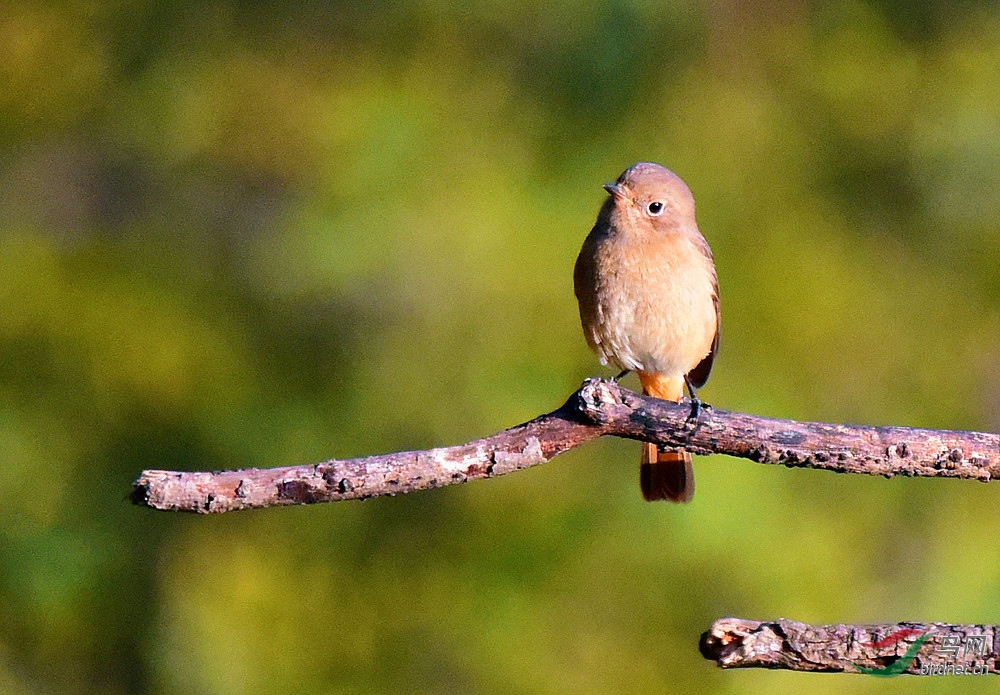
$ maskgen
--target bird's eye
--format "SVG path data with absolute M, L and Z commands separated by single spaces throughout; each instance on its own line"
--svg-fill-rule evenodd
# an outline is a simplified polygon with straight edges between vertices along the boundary
M 653 201 L 655 202 L 650 202 L 647 206 L 648 213 L 653 216 L 657 216 L 662 213 L 664 207 L 664 203 L 657 201 Z

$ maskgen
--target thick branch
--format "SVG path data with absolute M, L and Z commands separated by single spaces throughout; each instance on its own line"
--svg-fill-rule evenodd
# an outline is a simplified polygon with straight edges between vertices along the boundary
M 727 618 L 718 621 L 701 637 L 700 648 L 704 658 L 714 661 L 722 668 L 764 668 L 812 671 L 863 673 L 886 676 L 899 674 L 928 675 L 997 674 L 997 660 L 1000 647 L 1000 628 L 994 625 L 953 625 L 941 623 L 902 623 L 882 625 L 833 625 L 815 626 L 784 619 L 768 622 Z
M 772 419 L 703 407 L 697 422 L 690 421 L 691 403 L 677 404 L 635 394 L 607 380 L 589 379 L 561 408 L 511 429 L 465 445 L 287 467 L 213 472 L 144 471 L 137 480 L 132 494 L 133 502 L 159 509 L 208 513 L 291 504 L 300 504 L 396 494 L 500 475 L 545 462 L 561 453 L 605 434 L 654 442 L 669 447 L 682 447 L 698 454 L 720 453 L 760 462 L 864 474 L 967 478 L 988 481 L 1000 476 L 1000 436 L 994 434 L 887 427 L 863 427 Z
M 332 460 L 317 464 L 272 468 L 209 472 L 143 471 L 134 486 L 131 498 L 134 503 L 162 510 L 216 513 L 253 508 L 367 498 L 434 488 L 478 478 L 493 477 L 548 461 L 554 456 L 600 436 L 605 430 L 584 420 L 577 406 L 578 397 L 575 393 L 567 403 L 557 410 L 495 435 L 463 445 L 420 451 L 403 452 L 344 460 Z

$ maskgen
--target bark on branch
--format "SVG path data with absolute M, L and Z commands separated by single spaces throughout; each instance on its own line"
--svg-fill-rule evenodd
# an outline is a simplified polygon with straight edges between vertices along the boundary
M 762 622 L 726 617 L 716 622 L 701 638 L 700 648 L 703 655 L 723 668 L 764 668 L 812 671 L 862 673 L 885 676 L 902 674 L 923 675 L 974 675 L 997 674 L 997 661 L 1000 648 L 1000 627 L 993 625 L 955 625 L 940 623 L 903 623 L 879 625 L 831 625 L 815 626 L 789 620 Z
M 779 420 L 703 407 L 697 421 L 692 421 L 690 402 L 677 404 L 635 394 L 608 380 L 590 379 L 559 409 L 495 435 L 463 445 L 287 467 L 213 472 L 142 471 L 131 494 L 134 503 L 164 510 L 213 513 L 290 504 L 302 504 L 398 494 L 480 478 L 493 477 L 545 462 L 557 455 L 600 436 L 612 435 L 683 448 L 697 454 L 725 454 L 764 463 L 864 474 L 970 478 L 986 482 L 1000 476 L 1000 438 L 997 434 L 890 427 L 869 427 Z

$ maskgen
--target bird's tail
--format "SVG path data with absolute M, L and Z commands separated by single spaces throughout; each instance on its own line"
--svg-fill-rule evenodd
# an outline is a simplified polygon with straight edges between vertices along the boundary
M 680 503 L 691 501 L 694 493 L 694 480 L 691 454 L 685 450 L 662 451 L 654 444 L 644 442 L 641 454 L 640 481 L 643 497 L 648 501 L 667 500 Z M 683 377 L 671 377 L 639 371 L 638 375 L 642 385 L 644 394 L 667 400 L 678 401 L 683 398 Z
M 691 501 L 694 491 L 694 480 L 691 454 L 685 450 L 671 451 L 659 451 L 655 444 L 644 442 L 641 459 L 640 474 L 640 483 L 644 499 L 648 501 L 668 500 L 680 503 Z

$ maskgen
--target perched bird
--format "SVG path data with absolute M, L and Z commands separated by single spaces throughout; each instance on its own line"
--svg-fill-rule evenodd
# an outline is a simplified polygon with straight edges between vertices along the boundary
M 636 371 L 645 394 L 670 401 L 681 401 L 685 383 L 691 395 L 707 381 L 719 344 L 719 303 L 717 277 L 711 250 L 696 225 L 694 199 L 687 185 L 672 172 L 655 163 L 638 163 L 626 170 L 615 183 L 603 185 L 609 195 L 583 245 L 575 265 L 574 281 L 585 338 L 603 364 L 612 364 L 625 371 Z M 639 481 L 645 500 L 689 501 L 694 494 L 694 481 L 690 453 L 682 450 L 666 451 L 651 443 L 643 443 Z

